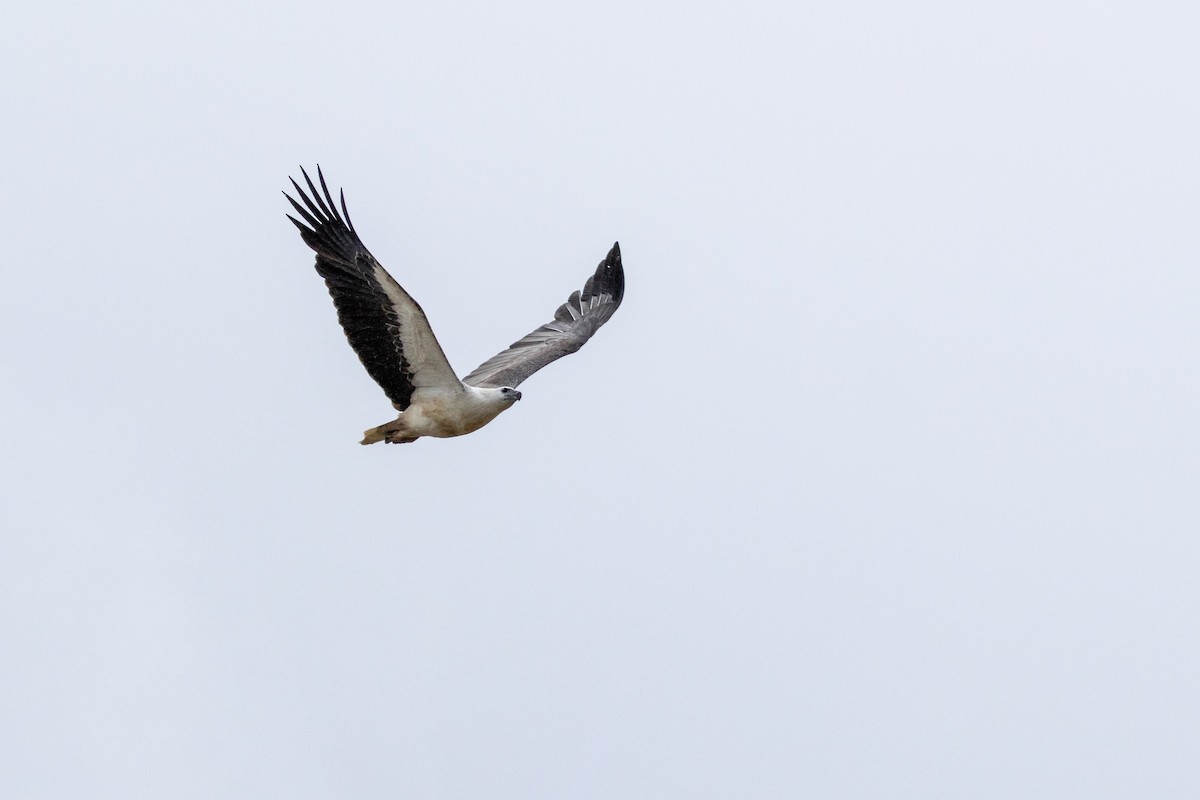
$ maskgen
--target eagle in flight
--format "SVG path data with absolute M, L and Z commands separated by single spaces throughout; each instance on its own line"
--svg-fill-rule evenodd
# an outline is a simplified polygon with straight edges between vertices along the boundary
M 397 419 L 366 431 L 362 443 L 410 443 L 423 436 L 452 437 L 476 431 L 522 398 L 516 387 L 545 365 L 580 349 L 615 312 L 623 299 L 624 279 L 619 243 L 615 244 L 580 291 L 575 291 L 549 321 L 488 360 L 460 380 L 451 367 L 420 306 L 369 252 L 353 228 L 342 191 L 339 212 L 318 166 L 319 193 L 304 168 L 300 168 L 309 191 L 290 179 L 303 204 L 284 193 L 303 221 L 289 215 L 307 245 L 316 252 L 316 270 L 325 281 L 350 344 L 368 372 L 400 412 Z

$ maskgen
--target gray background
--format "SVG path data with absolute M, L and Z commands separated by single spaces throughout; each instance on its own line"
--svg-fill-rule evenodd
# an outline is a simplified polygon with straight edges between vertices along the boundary
M 0 796 L 7 798 L 1195 798 L 1200 792 L 1197 353 L 1198 13 L 1185 3 L 482 4 L 25 3 L 5 11 L 0 392 L 4 532 L 0 562 Z M 625 306 L 587 348 L 528 381 L 523 402 L 474 436 L 362 449 L 360 431 L 391 419 L 391 407 L 347 347 L 309 253 L 284 217 L 286 176 L 318 162 L 346 195 L 370 248 L 423 305 L 460 374 L 545 320 L 620 238 L 629 278 Z

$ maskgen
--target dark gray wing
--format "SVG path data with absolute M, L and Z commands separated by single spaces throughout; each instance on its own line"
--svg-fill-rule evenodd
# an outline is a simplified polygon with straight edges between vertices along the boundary
M 292 206 L 308 224 L 287 215 L 299 230 L 303 239 L 316 253 L 316 270 L 324 279 L 337 310 L 339 321 L 352 347 L 371 376 L 381 387 L 397 409 L 402 410 L 410 404 L 413 392 L 421 387 L 436 386 L 462 391 L 462 387 L 446 358 L 421 308 L 368 251 L 353 228 L 342 193 L 340 215 L 318 166 L 321 194 L 302 167 L 302 173 L 312 196 L 291 180 L 304 205 L 285 194 Z
M 593 276 L 588 278 L 581 292 L 576 290 L 557 311 L 553 320 L 535 330 L 484 363 L 464 378 L 462 382 L 479 387 L 516 387 L 538 370 L 558 359 L 580 349 L 615 312 L 622 301 L 624 289 L 624 277 L 619 244 L 615 242 L 606 259 L 600 263 Z

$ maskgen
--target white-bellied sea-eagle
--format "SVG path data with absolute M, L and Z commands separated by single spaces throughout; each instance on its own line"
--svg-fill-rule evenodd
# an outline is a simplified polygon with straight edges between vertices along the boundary
M 552 319 L 480 365 L 461 380 L 455 374 L 441 348 L 422 309 L 369 252 L 356 233 L 346 207 L 344 193 L 340 193 L 340 214 L 318 167 L 319 192 L 302 167 L 308 193 L 292 178 L 291 182 L 304 205 L 284 192 L 303 221 L 287 215 L 316 254 L 316 269 L 326 283 L 347 338 L 371 377 L 381 386 L 400 416 L 395 420 L 366 431 L 362 444 L 412 442 L 423 436 L 456 437 L 480 429 L 522 397 L 516 387 L 542 367 L 581 348 L 614 313 L 623 299 L 624 279 L 619 244 L 615 244 L 590 278 L 556 312 Z

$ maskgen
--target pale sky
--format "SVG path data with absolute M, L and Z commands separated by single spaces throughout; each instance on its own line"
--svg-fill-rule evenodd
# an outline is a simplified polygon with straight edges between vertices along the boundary
M 6 287 L 0 299 L 0 509 L 0 797 L 16 800 L 384 799 L 1193 798 L 1200 796 L 1200 361 L 1198 7 L 1182 3 L 549 4 L 218 3 L 27 3 L 6 11 L 2 93 Z M 373 253 L 423 306 L 460 375 L 546 320 L 620 239 L 628 283 L 623 307 L 586 347 L 526 381 L 519 405 L 470 437 L 363 448 L 357 439 L 394 413 L 346 343 L 310 253 L 285 218 L 287 177 L 319 162 Z

